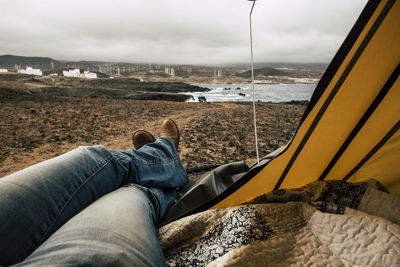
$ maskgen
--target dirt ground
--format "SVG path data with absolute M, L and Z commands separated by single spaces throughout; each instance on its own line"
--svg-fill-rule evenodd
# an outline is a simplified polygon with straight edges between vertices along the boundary
M 208 164 L 216 164 L 244 160 L 248 163 L 253 163 L 256 157 L 253 131 L 252 108 L 251 103 L 186 103 L 159 101 L 148 101 L 68 97 L 52 95 L 7 94 L 0 95 L 0 177 L 61 154 L 82 145 L 103 145 L 111 149 L 122 150 L 132 148 L 131 139 L 132 133 L 137 129 L 146 129 L 158 137 L 159 127 L 164 118 L 173 118 L 180 127 L 181 132 L 180 155 L 186 168 Z M 256 103 L 260 157 L 289 142 L 296 129 L 305 107 L 301 105 Z

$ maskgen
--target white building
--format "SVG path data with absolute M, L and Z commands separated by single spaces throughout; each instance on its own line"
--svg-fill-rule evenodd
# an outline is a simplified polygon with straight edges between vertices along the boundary
M 0 73 L 5 73 L 9 71 L 6 69 L 0 69 Z
M 67 71 L 63 71 L 63 76 L 68 77 L 80 77 L 80 69 L 70 69 Z
M 97 74 L 96 73 L 92 73 L 89 71 L 84 71 L 84 77 L 87 78 L 91 79 L 95 79 L 97 78 Z
M 42 76 L 42 71 L 39 69 L 33 69 L 32 67 L 28 67 L 27 65 L 26 70 L 18 70 L 18 73 L 23 74 L 33 75 Z
M 175 70 L 171 67 L 165 67 L 165 73 L 171 75 L 171 76 L 175 76 Z
M 86 78 L 93 79 L 97 78 L 97 74 L 96 73 L 92 73 L 89 71 L 84 71 L 84 73 L 82 74 L 80 73 L 80 69 L 74 68 L 76 69 L 71 69 L 67 71 L 63 71 L 63 76 L 67 77 L 82 78 Z

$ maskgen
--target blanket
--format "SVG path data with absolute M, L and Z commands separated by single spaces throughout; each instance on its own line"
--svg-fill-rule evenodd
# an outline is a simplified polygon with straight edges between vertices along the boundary
M 240 206 L 209 210 L 186 217 L 166 225 L 159 229 L 160 241 L 168 266 L 311 266 L 400 266 L 400 197 L 389 194 L 379 182 L 372 180 L 364 183 L 353 184 L 342 181 L 320 181 L 309 184 L 301 188 L 286 190 L 277 190 L 260 196 L 251 201 Z

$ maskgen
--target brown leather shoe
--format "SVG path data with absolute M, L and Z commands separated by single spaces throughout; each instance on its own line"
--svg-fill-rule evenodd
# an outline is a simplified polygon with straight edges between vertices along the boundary
M 154 136 L 150 133 L 148 131 L 142 130 L 139 130 L 135 131 L 132 137 L 133 145 L 136 150 L 140 149 L 143 146 L 149 143 L 155 142 L 156 140 Z
M 176 149 L 178 149 L 179 141 L 180 137 L 179 130 L 177 125 L 173 120 L 169 119 L 165 120 L 164 121 L 160 127 L 160 136 L 165 136 L 169 137 L 172 141 Z

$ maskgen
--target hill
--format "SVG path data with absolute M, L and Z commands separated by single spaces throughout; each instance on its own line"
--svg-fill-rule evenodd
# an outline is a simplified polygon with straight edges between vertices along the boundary
M 62 76 L 62 71 L 71 68 L 78 68 L 82 71 L 87 70 L 92 72 L 96 72 L 99 78 L 132 78 L 148 82 L 182 82 L 190 84 L 215 83 L 248 83 L 251 79 L 251 71 L 248 70 L 248 64 L 241 67 L 225 66 L 210 66 L 151 63 L 108 62 L 100 61 L 79 61 L 57 60 L 47 57 L 30 57 L 10 55 L 2 55 L 0 58 L 0 68 L 5 68 L 15 73 L 15 64 L 23 69 L 27 66 L 41 69 L 44 75 L 55 73 Z M 304 78 L 319 79 L 322 75 L 326 66 L 321 63 L 256 63 L 255 76 L 257 80 L 266 81 L 270 83 L 294 83 L 294 78 Z
M 266 68 L 262 68 L 254 69 L 254 76 L 288 76 L 288 73 L 284 71 L 283 71 L 268 67 L 264 67 Z M 251 70 L 249 70 L 244 72 L 236 74 L 236 76 L 247 78 L 250 78 L 251 76 Z
M 1 56 L 0 57 L 0 67 L 9 68 L 14 68 L 15 65 L 21 65 L 23 68 L 26 64 L 27 65 L 34 67 L 40 67 L 45 65 L 50 67 L 52 60 L 54 64 L 58 63 L 58 62 L 48 57 L 27 57 L 23 56 L 7 55 L 3 55 Z

